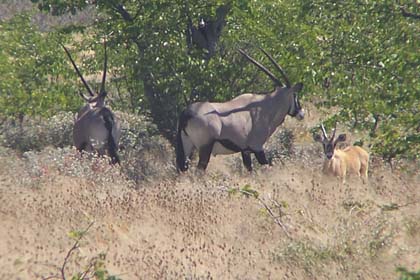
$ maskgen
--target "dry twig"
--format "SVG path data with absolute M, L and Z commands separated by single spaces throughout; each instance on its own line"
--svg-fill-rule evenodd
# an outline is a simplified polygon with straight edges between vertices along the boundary
M 254 193 L 246 190 L 240 189 L 239 188 L 234 190 L 237 191 L 248 196 L 254 197 L 265 209 L 270 216 L 279 227 L 283 230 L 287 237 L 291 239 L 291 236 L 287 229 L 287 228 L 284 223 L 280 219 L 282 215 L 279 216 L 275 215 L 275 214 L 271 207 L 261 198 Z M 229 192 L 229 188 L 224 187 L 219 188 L 224 191 Z M 277 207 L 282 206 L 277 202 L 275 202 L 275 203 Z M 272 198 L 271 201 L 275 201 Z
M 68 251 L 64 259 L 62 266 L 57 268 L 60 270 L 60 274 L 50 276 L 42 278 L 43 280 L 54 279 L 59 279 L 66 280 L 65 269 L 68 262 L 73 252 L 79 248 L 80 246 L 80 242 L 81 240 L 92 226 L 93 226 L 94 222 L 92 221 L 87 227 L 85 230 L 81 231 L 79 235 L 73 245 Z M 84 277 L 89 271 L 91 267 L 92 269 L 92 263 L 95 263 L 93 262 L 92 261 L 88 268 L 82 275 Z M 83 278 L 79 278 L 82 279 L 84 279 Z

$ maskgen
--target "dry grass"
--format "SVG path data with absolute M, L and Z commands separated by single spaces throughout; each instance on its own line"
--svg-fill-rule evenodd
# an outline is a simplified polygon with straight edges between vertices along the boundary
M 174 154 L 166 142 L 144 128 L 133 126 L 126 128 L 126 150 L 122 152 L 125 163 L 120 167 L 109 167 L 107 160 L 85 155 L 81 157 L 72 148 L 47 146 L 39 151 L 17 152 L 9 148 L 0 147 L 0 257 L 0 279 L 39 279 L 55 273 L 72 244 L 67 234 L 72 231 L 84 229 L 93 220 L 93 225 L 77 252 L 66 268 L 67 276 L 82 270 L 91 259 L 103 253 L 107 254 L 104 263 L 110 274 L 126 279 L 398 279 L 396 268 L 402 266 L 412 271 L 420 269 L 420 243 L 419 178 L 416 170 L 409 173 L 393 170 L 379 162 L 372 165 L 369 182 L 365 185 L 356 177 L 344 185 L 334 178 L 325 177 L 320 173 L 322 161 L 319 147 L 307 141 L 307 134 L 293 122 L 287 122 L 286 126 L 296 137 L 290 153 L 271 168 L 259 168 L 251 174 L 244 172 L 233 163 L 240 160 L 234 156 L 212 158 L 207 172 L 203 173 L 193 168 L 187 174 L 177 175 L 173 169 Z M 140 139 L 135 131 L 145 131 Z M 285 228 L 275 222 L 275 217 Z

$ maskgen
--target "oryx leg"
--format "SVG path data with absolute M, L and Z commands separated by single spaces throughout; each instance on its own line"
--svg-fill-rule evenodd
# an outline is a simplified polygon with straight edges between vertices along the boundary
M 248 171 L 252 171 L 252 165 L 251 156 L 250 152 L 246 151 L 242 151 L 241 153 L 244 166 L 246 167 Z
M 265 152 L 263 151 L 259 151 L 254 153 L 256 157 L 258 162 L 262 165 L 270 164 L 266 157 Z
M 87 146 L 87 144 L 88 143 L 84 142 L 78 147 L 77 146 L 77 150 L 81 153 L 82 151 L 86 150 Z
M 204 146 L 200 147 L 199 152 L 199 159 L 198 168 L 204 170 L 206 169 L 211 155 L 214 143 L 215 142 L 211 142 L 211 143 Z

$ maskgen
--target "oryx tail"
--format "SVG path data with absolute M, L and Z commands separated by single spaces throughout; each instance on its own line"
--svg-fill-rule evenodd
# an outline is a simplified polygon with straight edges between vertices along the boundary
M 111 158 L 111 162 L 112 164 L 116 164 L 116 163 L 120 164 L 120 160 L 117 152 L 118 148 L 116 142 L 115 142 L 113 133 L 115 122 L 114 116 L 110 110 L 106 108 L 102 108 L 101 112 L 102 114 L 105 126 L 108 132 L 107 139 L 108 151 L 109 155 Z
M 182 137 L 182 131 L 186 134 L 185 129 L 187 125 L 188 121 L 192 116 L 191 112 L 187 110 L 185 110 L 181 113 L 178 124 L 178 129 L 176 139 L 176 160 L 177 170 L 180 171 L 184 172 L 188 169 L 187 160 L 184 148 Z

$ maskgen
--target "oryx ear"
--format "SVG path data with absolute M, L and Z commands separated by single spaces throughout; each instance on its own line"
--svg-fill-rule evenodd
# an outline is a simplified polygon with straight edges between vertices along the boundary
M 340 134 L 335 141 L 335 143 L 342 142 L 346 141 L 346 134 Z
M 299 92 L 301 91 L 303 87 L 303 83 L 299 83 L 295 84 L 292 88 L 294 92 Z
M 323 143 L 321 142 L 323 142 L 321 135 L 317 134 L 314 134 L 313 137 L 314 141 L 319 142 Z

